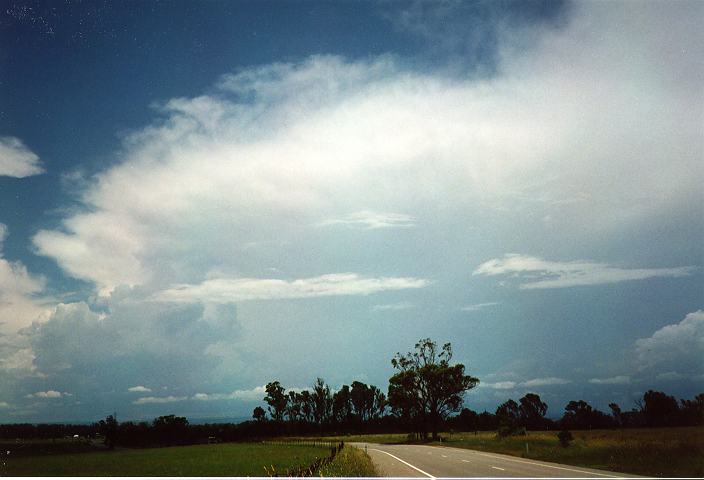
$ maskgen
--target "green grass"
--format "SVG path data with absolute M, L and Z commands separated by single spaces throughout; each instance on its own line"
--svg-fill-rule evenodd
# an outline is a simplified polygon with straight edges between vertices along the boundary
M 530 432 L 525 436 L 516 436 L 499 439 L 494 432 L 444 434 L 445 440 L 441 444 L 445 446 L 480 450 L 572 465 L 651 476 L 692 476 L 699 477 L 704 476 L 704 427 L 684 427 L 678 428 L 572 431 L 574 439 L 568 448 L 560 447 L 556 432 Z
M 342 450 L 334 459 L 331 463 L 322 467 L 318 473 L 319 475 L 327 477 L 372 477 L 379 476 L 369 456 L 362 450 L 347 445 Z
M 142 449 L 121 449 L 110 451 L 90 453 L 23 456 L 4 455 L 0 458 L 6 465 L 0 465 L 0 475 L 11 476 L 267 476 L 265 467 L 281 472 L 291 468 L 311 464 L 316 458 L 328 456 L 330 452 L 329 448 L 297 445 L 287 446 L 256 443 L 230 443 L 224 444 Z

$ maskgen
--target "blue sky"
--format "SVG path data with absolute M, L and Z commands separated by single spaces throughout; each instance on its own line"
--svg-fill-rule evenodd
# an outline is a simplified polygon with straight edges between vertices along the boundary
M 699 2 L 162 2 L 5 2 L 0 15 L 0 422 L 94 420 L 116 411 L 120 419 L 148 419 L 167 412 L 197 417 L 248 416 L 263 395 L 263 384 L 276 379 L 289 388 L 306 388 L 320 375 L 335 388 L 357 379 L 386 388 L 391 357 L 424 337 L 453 344 L 455 355 L 482 384 L 466 396 L 466 405 L 478 411 L 532 391 L 541 394 L 555 417 L 569 400 L 583 398 L 601 409 L 614 400 L 627 409 L 651 387 L 687 398 L 704 390 L 704 215 L 702 23 L 704 8 Z

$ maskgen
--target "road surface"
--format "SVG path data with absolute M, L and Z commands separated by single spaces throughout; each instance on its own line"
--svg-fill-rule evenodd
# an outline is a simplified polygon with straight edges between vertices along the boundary
M 424 445 L 385 445 L 369 443 L 352 443 L 352 445 L 362 449 L 368 453 L 381 475 L 391 477 L 413 477 L 428 478 L 451 477 L 552 477 L 575 478 L 616 478 L 637 477 L 632 475 L 539 461 L 505 455 L 458 448 L 428 446 Z

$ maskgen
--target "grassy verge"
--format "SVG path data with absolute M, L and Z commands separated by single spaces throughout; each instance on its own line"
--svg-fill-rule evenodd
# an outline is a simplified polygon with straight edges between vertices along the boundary
M 362 450 L 346 445 L 331 463 L 321 468 L 318 475 L 328 477 L 374 477 L 379 475 L 375 469 L 370 457 Z
M 11 454 L 2 458 L 5 465 L 0 464 L 0 475 L 13 476 L 229 476 L 266 476 L 265 467 L 280 472 L 303 465 L 311 464 L 317 458 L 329 455 L 329 449 L 310 446 L 294 446 L 272 445 L 257 443 L 232 443 L 228 444 L 204 445 L 162 448 L 128 449 L 91 453 L 46 455 L 15 457 Z
M 445 434 L 445 440 L 440 445 L 499 453 L 571 465 L 602 469 L 650 476 L 687 477 L 704 477 L 704 428 L 698 427 L 678 428 L 573 431 L 574 441 L 567 449 L 560 446 L 555 432 L 530 432 L 525 436 L 517 436 L 500 439 L 492 432 Z

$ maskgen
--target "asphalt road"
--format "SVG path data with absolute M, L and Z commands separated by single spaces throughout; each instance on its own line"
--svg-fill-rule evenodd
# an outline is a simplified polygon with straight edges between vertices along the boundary
M 465 449 L 419 445 L 386 445 L 367 443 L 353 443 L 353 445 L 366 451 L 371 458 L 380 474 L 390 477 L 413 477 L 428 478 L 451 477 L 551 477 L 574 478 L 624 478 L 637 476 L 619 473 L 532 460 L 505 455 Z

